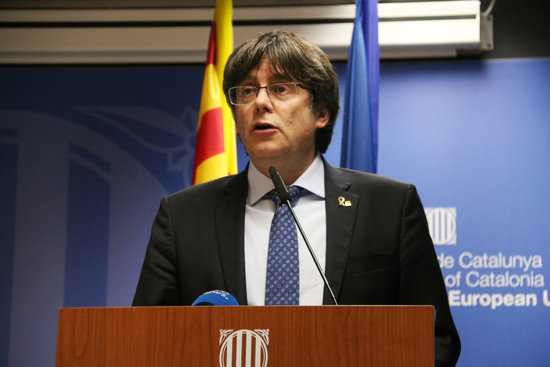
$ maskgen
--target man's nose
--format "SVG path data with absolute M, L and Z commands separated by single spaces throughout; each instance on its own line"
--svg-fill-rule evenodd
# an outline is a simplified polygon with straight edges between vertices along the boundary
M 264 108 L 271 109 L 272 105 L 272 102 L 266 88 L 260 88 L 258 91 L 255 102 L 257 108 Z

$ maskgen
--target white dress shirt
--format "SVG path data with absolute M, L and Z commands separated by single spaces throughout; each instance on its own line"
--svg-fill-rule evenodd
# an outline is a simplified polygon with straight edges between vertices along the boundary
M 274 188 L 272 181 L 257 170 L 251 161 L 248 170 L 248 178 L 249 188 L 246 206 L 245 219 L 245 264 L 247 299 L 249 305 L 265 305 L 265 285 L 270 226 L 275 210 L 275 203 L 269 199 L 262 199 L 265 194 Z M 293 208 L 323 269 L 325 268 L 326 250 L 326 220 L 324 174 L 324 166 L 319 154 L 310 166 L 292 185 L 299 186 L 306 189 Z M 324 284 L 304 241 L 297 228 L 299 245 L 300 283 L 300 305 L 322 305 Z

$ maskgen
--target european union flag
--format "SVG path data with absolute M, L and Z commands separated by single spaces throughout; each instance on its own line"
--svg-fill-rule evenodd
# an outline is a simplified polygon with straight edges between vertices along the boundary
M 353 34 L 349 52 L 345 93 L 343 123 L 343 136 L 341 158 L 341 166 L 364 171 L 377 173 L 378 135 L 378 105 L 380 64 L 379 57 L 377 0 L 356 0 L 356 15 Z

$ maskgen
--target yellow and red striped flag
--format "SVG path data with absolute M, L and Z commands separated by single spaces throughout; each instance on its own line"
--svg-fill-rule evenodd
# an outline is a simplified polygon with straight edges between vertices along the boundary
M 232 15 L 232 0 L 217 0 L 215 12 L 210 32 L 205 72 L 202 92 L 196 141 L 192 183 L 193 185 L 209 181 L 213 179 L 237 173 L 237 164 L 235 126 L 230 108 L 227 104 L 222 90 L 223 74 L 225 64 L 233 48 Z

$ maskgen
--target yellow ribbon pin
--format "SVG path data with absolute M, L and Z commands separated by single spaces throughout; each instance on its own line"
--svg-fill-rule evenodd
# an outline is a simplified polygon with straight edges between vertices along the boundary
M 341 197 L 338 197 L 338 201 L 340 206 L 347 207 L 351 207 L 352 205 L 350 201 L 345 199 L 343 196 L 339 196 Z

